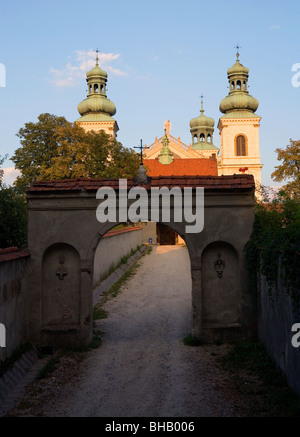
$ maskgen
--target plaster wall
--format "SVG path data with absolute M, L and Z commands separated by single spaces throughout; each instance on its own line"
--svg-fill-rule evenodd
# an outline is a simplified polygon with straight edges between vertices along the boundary
M 117 234 L 111 233 L 106 234 L 99 244 L 95 252 L 94 263 L 93 286 L 97 285 L 109 272 L 112 268 L 117 266 L 123 256 L 127 256 L 133 250 L 142 245 L 142 228 L 131 228 L 128 230 L 125 228 Z
M 29 259 L 27 258 L 20 258 L 0 263 L 0 323 L 5 326 L 5 332 L 6 336 L 5 347 L 0 347 L 0 361 L 2 361 L 12 353 L 12 351 L 23 343 L 27 341 L 26 317 L 25 312 L 25 300 L 28 294 L 25 290 L 23 280 L 26 268 L 28 267 Z
M 259 338 L 265 346 L 269 355 L 276 364 L 286 376 L 288 383 L 295 392 L 300 396 L 300 347 L 296 348 L 292 346 L 292 337 L 297 333 L 290 331 L 293 325 L 300 322 L 300 309 L 293 302 L 282 283 L 279 274 L 278 281 L 278 292 L 272 289 L 270 297 L 268 293 L 268 285 L 265 277 L 260 274 L 259 283 L 259 301 L 258 324 L 258 334 Z

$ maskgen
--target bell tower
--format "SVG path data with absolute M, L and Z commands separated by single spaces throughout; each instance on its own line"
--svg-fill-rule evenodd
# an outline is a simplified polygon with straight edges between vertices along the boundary
M 201 96 L 201 105 L 200 116 L 193 118 L 190 122 L 190 130 L 192 138 L 192 149 L 198 151 L 200 156 L 207 157 L 211 157 L 213 154 L 218 155 L 219 150 L 213 143 L 214 124 L 215 122 L 213 118 L 208 117 L 204 115 L 203 102 L 203 96 Z
M 237 174 L 241 172 L 245 172 L 254 176 L 257 189 L 260 189 L 261 183 L 261 171 L 262 165 L 260 160 L 259 139 L 259 129 L 261 117 L 255 113 L 259 105 L 258 100 L 250 95 L 248 91 L 248 84 L 249 70 L 240 63 L 239 58 L 239 54 L 237 51 L 236 62 L 227 72 L 229 84 L 229 94 L 220 102 L 220 111 L 224 114 L 219 120 L 218 126 L 221 138 L 221 156 L 219 162 L 219 174 L 224 175 Z
M 87 80 L 88 94 L 86 99 L 79 103 L 77 109 L 81 116 L 76 122 L 87 131 L 92 131 L 90 130 L 98 131 L 102 130 L 116 138 L 119 128 L 117 122 L 112 116 L 116 114 L 116 108 L 113 102 L 108 99 L 106 93 L 107 73 L 100 68 L 99 65 L 98 50 L 96 51 L 96 64 L 94 68 L 86 73 Z

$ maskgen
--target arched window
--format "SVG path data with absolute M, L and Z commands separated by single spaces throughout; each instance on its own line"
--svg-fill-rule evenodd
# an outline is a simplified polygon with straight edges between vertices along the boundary
M 204 142 L 205 140 L 205 136 L 202 132 L 200 135 L 200 142 Z
M 246 90 L 246 81 L 243 81 L 243 89 Z
M 233 90 L 235 85 L 234 81 L 232 81 L 231 84 L 231 89 Z
M 236 138 L 236 144 L 235 146 L 236 156 L 247 156 L 246 139 L 244 135 L 238 135 Z
M 209 133 L 207 137 L 207 142 L 211 143 L 211 136 Z
M 90 85 L 89 88 L 89 92 L 92 93 L 92 85 Z
M 98 84 L 95 84 L 94 87 L 94 92 L 97 93 L 99 92 Z
M 103 89 L 104 89 L 103 85 L 101 83 L 100 89 L 101 93 L 103 93 Z
M 197 134 L 195 134 L 194 137 L 194 142 L 197 142 L 198 141 Z
M 240 90 L 241 88 L 241 82 L 239 79 L 237 82 L 237 89 Z

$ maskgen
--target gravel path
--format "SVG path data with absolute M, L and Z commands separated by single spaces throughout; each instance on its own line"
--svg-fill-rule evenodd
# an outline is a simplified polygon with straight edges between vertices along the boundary
M 230 394 L 230 385 L 223 370 L 217 364 L 213 351 L 220 351 L 217 346 L 202 346 L 196 348 L 185 346 L 182 340 L 192 329 L 191 310 L 191 283 L 189 259 L 187 249 L 180 246 L 160 246 L 154 247 L 151 254 L 143 257 L 141 265 L 134 276 L 125 284 L 121 292 L 117 297 L 106 302 L 105 308 L 108 312 L 108 318 L 98 321 L 100 329 L 105 332 L 102 345 L 98 349 L 91 351 L 83 362 L 79 376 L 71 383 L 65 385 L 56 399 L 43 406 L 43 416 L 94 417 L 184 417 L 237 416 L 239 400 Z

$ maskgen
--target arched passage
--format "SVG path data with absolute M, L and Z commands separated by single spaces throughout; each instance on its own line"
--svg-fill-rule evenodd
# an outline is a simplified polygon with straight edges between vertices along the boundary
M 70 343 L 89 343 L 92 335 L 92 285 L 94 253 L 99 242 L 108 230 L 117 225 L 120 221 L 100 223 L 97 219 L 96 212 L 98 204 L 96 193 L 99 187 L 110 187 L 115 190 L 117 201 L 119 181 L 112 179 L 80 179 L 69 181 L 38 181 L 28 190 L 28 248 L 31 256 L 29 268 L 26 273 L 28 337 L 32 342 L 41 343 L 48 340 L 60 347 Z M 253 300 L 247 294 L 247 277 L 243 261 L 243 249 L 250 236 L 254 217 L 254 178 L 250 174 L 218 177 L 162 177 L 152 178 L 151 185 L 146 187 L 151 208 L 151 188 L 168 187 L 176 187 L 182 191 L 187 187 L 193 191 L 188 210 L 183 210 L 182 221 L 178 222 L 173 219 L 174 215 L 173 204 L 170 205 L 171 218 L 166 224 L 184 239 L 188 249 L 192 282 L 192 300 L 193 330 L 194 334 L 201 337 L 207 328 L 212 331 L 221 324 L 225 329 L 235 324 L 240 324 L 246 334 L 255 326 L 253 306 Z M 204 229 L 193 234 L 194 226 L 190 220 L 192 207 L 196 206 L 196 187 L 204 187 Z M 136 185 L 133 179 L 128 179 L 128 191 Z M 157 206 L 160 218 L 162 214 L 161 206 Z M 218 298 L 218 311 L 213 310 Z M 225 269 L 217 271 L 218 263 L 220 268 L 225 265 Z M 210 336 L 203 336 L 209 340 Z

